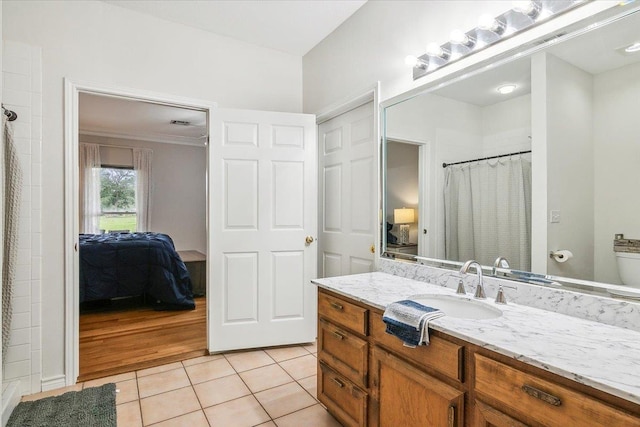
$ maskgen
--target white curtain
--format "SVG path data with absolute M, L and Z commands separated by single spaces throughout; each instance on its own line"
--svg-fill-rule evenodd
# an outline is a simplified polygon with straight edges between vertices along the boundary
M 79 161 L 79 174 L 80 198 L 79 202 L 80 218 L 80 233 L 97 234 L 100 232 L 99 227 L 99 222 L 101 213 L 100 190 L 100 167 L 101 165 L 99 144 L 80 144 Z
M 152 163 L 152 151 L 148 149 L 133 149 L 133 158 L 134 168 L 136 172 L 136 199 L 137 221 L 137 231 L 142 232 L 149 231 L 150 225 L 151 185 Z
M 447 259 L 461 261 L 474 259 L 485 265 L 491 265 L 498 256 L 506 257 L 512 268 L 529 271 L 531 264 L 531 161 L 520 155 L 446 167 L 445 172 L 444 201 L 445 211 L 445 250 Z

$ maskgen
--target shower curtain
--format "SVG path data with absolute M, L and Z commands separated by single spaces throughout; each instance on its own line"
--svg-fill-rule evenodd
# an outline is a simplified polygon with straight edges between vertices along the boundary
M 15 271 L 18 243 L 18 229 L 20 213 L 20 207 L 22 184 L 22 173 L 16 148 L 13 141 L 12 127 L 3 115 L 4 141 L 3 163 L 4 175 L 4 186 L 3 190 L 4 202 L 4 216 L 3 220 L 4 232 L 2 272 L 2 359 L 5 360 L 6 351 L 8 346 L 12 316 L 12 306 L 13 284 L 15 277 Z
M 529 271 L 531 264 L 531 161 L 521 156 L 510 157 L 450 166 L 445 169 L 444 201 L 445 219 L 445 248 L 446 258 L 450 260 L 463 261 L 474 259 L 484 265 L 491 265 L 498 256 L 506 257 L 512 268 Z

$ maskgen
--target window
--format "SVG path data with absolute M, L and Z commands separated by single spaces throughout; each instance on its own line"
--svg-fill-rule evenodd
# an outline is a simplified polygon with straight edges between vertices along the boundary
M 104 232 L 115 231 L 126 231 L 135 232 L 137 228 L 136 219 L 136 171 L 131 168 L 126 168 L 103 166 L 100 171 L 100 192 L 101 212 L 99 224 L 99 228 Z

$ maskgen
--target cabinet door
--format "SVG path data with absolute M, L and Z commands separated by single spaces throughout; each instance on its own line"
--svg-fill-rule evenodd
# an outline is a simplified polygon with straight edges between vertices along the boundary
M 475 401 L 475 427 L 528 427 L 527 425 L 518 421 L 494 408 L 479 401 Z
M 371 372 L 372 376 L 372 393 L 379 409 L 378 417 L 372 417 L 375 425 L 383 427 L 395 427 L 399 426 L 408 427 L 462 427 L 464 423 L 463 417 L 464 409 L 464 392 L 450 386 L 436 379 L 378 347 L 374 347 Z

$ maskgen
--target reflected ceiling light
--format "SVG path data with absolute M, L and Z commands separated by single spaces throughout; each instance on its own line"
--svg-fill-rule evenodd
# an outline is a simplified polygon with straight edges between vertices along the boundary
M 640 42 L 635 42 L 627 47 L 623 50 L 627 53 L 633 53 L 640 52 Z
M 488 14 L 484 14 L 479 17 L 478 23 L 478 29 L 492 32 L 496 34 L 501 35 L 506 30 L 506 25 L 504 21 L 497 19 L 492 16 Z
M 504 95 L 512 93 L 517 87 L 517 85 L 513 84 L 508 84 L 500 86 L 496 89 L 499 93 Z

